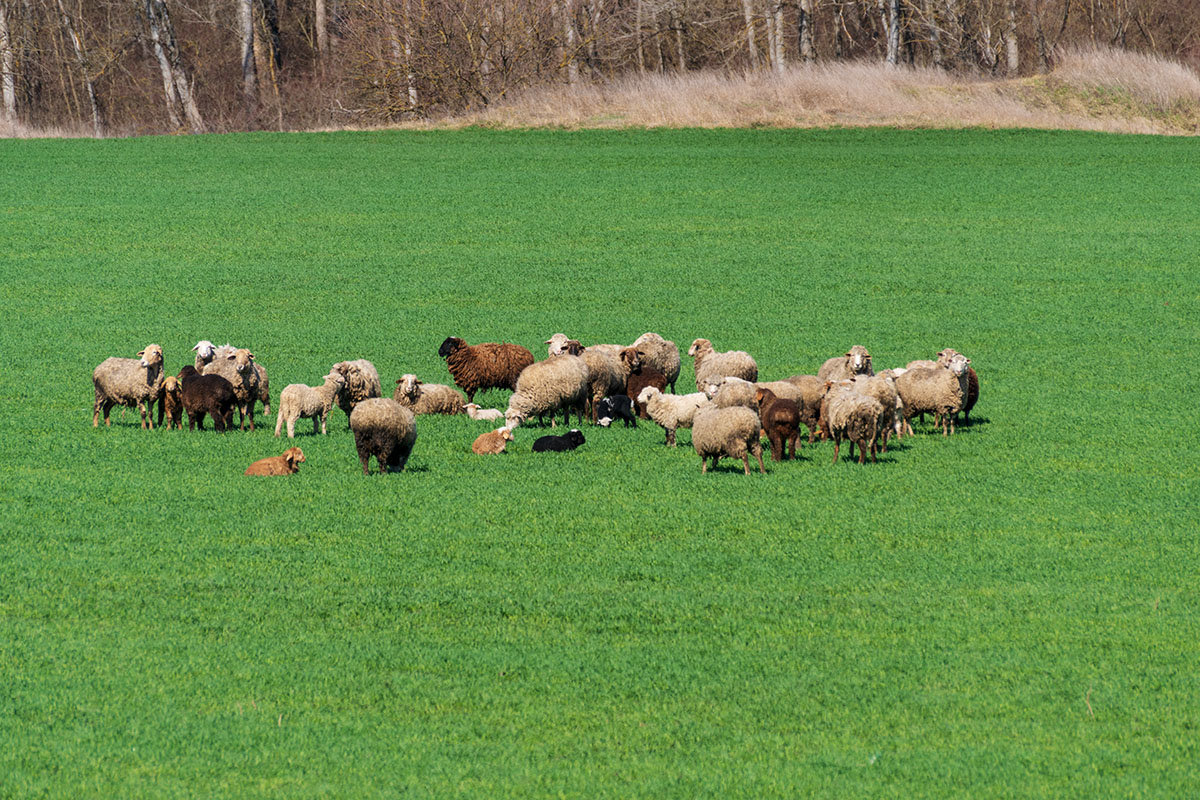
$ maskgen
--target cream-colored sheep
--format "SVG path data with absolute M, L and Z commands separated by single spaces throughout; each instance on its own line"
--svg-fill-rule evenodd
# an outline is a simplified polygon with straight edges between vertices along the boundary
M 755 411 L 742 406 L 723 408 L 706 408 L 697 412 L 693 421 L 692 442 L 695 451 L 701 460 L 702 474 L 707 472 L 707 460 L 711 459 L 712 467 L 716 468 L 719 457 L 743 459 L 745 474 L 750 475 L 748 455 L 753 454 L 758 461 L 761 473 L 765 473 L 762 456 L 760 419 Z
M 454 415 L 465 413 L 466 397 L 449 385 L 424 383 L 413 374 L 404 374 L 396 383 L 393 399 L 412 410 L 416 415 L 431 414 Z
M 313 387 L 302 384 L 290 384 L 283 389 L 280 395 L 274 436 L 279 437 L 285 422 L 288 438 L 294 438 L 294 429 L 296 421 L 303 418 L 311 418 L 313 422 L 313 434 L 316 435 L 319 422 L 321 435 L 327 435 L 327 419 L 333 405 L 344 388 L 345 380 L 340 373 L 331 371 L 325 378 L 322 385 Z
M 645 387 L 639 394 L 637 401 L 646 407 L 649 418 L 664 429 L 666 436 L 665 444 L 676 447 L 676 430 L 680 428 L 691 428 L 696 413 L 700 409 L 712 406 L 711 402 L 703 392 L 681 395 L 665 394 L 655 387 Z

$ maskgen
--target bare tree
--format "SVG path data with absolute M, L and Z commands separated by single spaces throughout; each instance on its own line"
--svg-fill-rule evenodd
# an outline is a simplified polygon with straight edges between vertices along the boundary
M 887 9 L 886 32 L 887 32 L 885 61 L 887 65 L 895 67 L 898 63 L 900 46 L 900 17 L 901 13 L 900 0 L 887 0 Z
M 328 53 L 328 32 L 326 6 L 326 0 L 315 0 L 314 5 L 314 24 L 317 49 L 318 55 L 323 59 Z M 239 2 L 244 2 L 244 0 L 239 0 Z
M 165 0 L 145 0 L 144 8 L 151 44 L 162 75 L 168 115 L 172 126 L 177 129 L 182 127 L 181 109 L 192 133 L 199 133 L 205 130 L 204 123 L 192 95 L 189 81 L 180 61 L 174 30 Z
M 72 46 L 89 102 L 94 134 L 97 138 L 104 136 L 104 125 L 99 100 L 97 95 L 86 52 L 70 16 L 64 6 L 62 0 L 56 0 L 64 33 L 68 38 Z
M 742 0 L 742 6 L 745 23 L 745 27 L 750 65 L 752 69 L 757 69 L 759 61 L 758 51 L 756 41 L 755 20 L 752 9 L 751 0 Z M 641 0 L 638 0 L 640 8 Z
M 799 0 L 797 25 L 798 29 L 798 44 L 800 61 L 809 62 L 815 60 L 814 34 L 814 17 L 813 8 L 814 0 Z
M 14 125 L 17 121 L 15 83 L 15 55 L 8 23 L 7 0 L 0 0 L 0 114 L 5 122 Z
M 1006 65 L 1008 74 L 1014 76 L 1019 73 L 1019 53 L 1017 35 L 1017 25 L 1016 8 L 1017 0 L 1006 0 L 1006 12 L 1004 34 L 1006 53 Z
M 248 117 L 253 117 L 257 107 L 257 75 L 254 54 L 254 35 L 253 0 L 237 0 L 237 28 L 239 39 L 239 49 L 241 65 L 241 77 L 243 106 Z

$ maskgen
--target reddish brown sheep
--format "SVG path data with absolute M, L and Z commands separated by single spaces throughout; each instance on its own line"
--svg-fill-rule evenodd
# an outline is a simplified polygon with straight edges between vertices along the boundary
M 284 451 L 281 455 L 262 459 L 251 464 L 243 474 L 248 475 L 254 475 L 277 476 L 293 474 L 298 471 L 298 464 L 305 462 L 305 457 L 300 447 L 291 447 Z
M 645 354 L 641 351 L 631 347 L 622 350 L 620 354 L 623 363 L 629 372 L 626 384 L 626 393 L 636 405 L 638 416 L 642 419 L 649 419 L 645 404 L 639 403 L 637 399 L 643 389 L 649 386 L 656 388 L 661 392 L 665 392 L 668 380 L 664 373 L 645 362 Z
M 513 441 L 513 436 L 510 427 L 503 427 L 480 435 L 473 443 L 472 452 L 476 454 L 498 454 L 504 452 L 508 441 Z
M 167 429 L 175 428 L 182 430 L 183 409 L 182 388 L 179 379 L 173 376 L 168 376 L 163 379 L 163 385 L 159 400 L 158 425 L 162 427 L 164 412 L 167 418 Z
M 439 348 L 438 355 L 446 359 L 448 369 L 456 385 L 466 393 L 469 402 L 473 402 L 475 392 L 492 388 L 515 389 L 517 379 L 523 369 L 534 362 L 534 355 L 526 348 L 511 343 L 483 343 L 469 346 L 462 338 L 448 337 Z
M 773 461 L 781 461 L 785 458 L 794 459 L 799 436 L 800 412 L 798 404 L 794 401 L 777 397 L 771 390 L 760 387 L 756 390 L 755 399 L 758 405 L 761 424 L 766 433 L 771 445 L 771 456 Z M 790 456 L 786 453 L 789 443 L 791 448 Z

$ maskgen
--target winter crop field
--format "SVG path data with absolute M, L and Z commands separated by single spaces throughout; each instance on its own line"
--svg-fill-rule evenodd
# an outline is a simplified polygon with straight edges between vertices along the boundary
M 1039 132 L 787 131 L 499 132 L 474 131 L 0 142 L 0 795 L 72 797 L 1188 797 L 1200 794 L 1200 547 L 1197 397 L 1200 380 L 1200 153 L 1194 140 Z M 286 448 L 260 414 L 255 432 L 141 431 L 135 411 L 93 430 L 91 369 L 157 342 L 173 375 L 202 338 L 249 347 L 269 372 L 274 403 L 287 383 L 317 384 L 336 360 L 371 359 L 389 392 L 402 372 L 450 383 L 438 346 L 448 336 L 520 343 L 544 358 L 546 338 L 559 330 L 583 341 L 624 343 L 655 330 L 685 349 L 696 336 L 755 356 L 763 380 L 815 372 L 825 358 L 865 344 L 880 370 L 953 347 L 971 358 L 982 388 L 970 425 L 945 439 L 928 423 L 871 465 L 832 460 L 829 441 L 748 477 L 730 460 L 703 477 L 687 431 L 668 449 L 658 426 L 583 430 L 588 442 L 574 453 L 532 454 L 539 430 L 519 429 L 507 455 L 474 457 L 469 446 L 491 423 L 424 417 L 405 473 L 363 477 L 344 413 L 334 410 L 326 437 L 297 426 L 307 461 L 292 478 L 243 478 L 247 464 Z M 507 392 L 481 394 L 484 407 L 504 408 Z M 686 356 L 678 390 L 694 390 Z

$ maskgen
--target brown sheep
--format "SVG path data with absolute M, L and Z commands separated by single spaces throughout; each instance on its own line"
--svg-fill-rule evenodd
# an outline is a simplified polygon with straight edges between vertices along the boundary
M 825 382 L 813 375 L 794 375 L 786 380 L 799 388 L 799 397 L 796 401 L 800 409 L 802 423 L 807 427 L 809 432 L 808 443 L 812 444 L 819 431 L 820 408 L 825 394 Z
M 284 451 L 281 455 L 262 459 L 251 464 L 245 471 L 245 475 L 280 476 L 293 474 L 298 471 L 298 464 L 306 461 L 302 450 L 298 447 L 291 447 Z
M 232 414 L 237 401 L 233 387 L 227 380 L 219 375 L 200 375 L 192 365 L 185 365 L 180 371 L 177 377 L 182 388 L 182 406 L 188 417 L 189 431 L 197 427 L 202 431 L 205 414 L 209 415 L 213 418 L 214 428 L 219 432 L 224 432 L 231 426 Z
M 759 387 L 756 391 L 755 395 L 762 427 L 766 433 L 771 445 L 771 456 L 773 461 L 781 461 L 785 458 L 794 459 L 799 436 L 800 410 L 798 404 L 794 401 L 777 397 L 770 389 Z M 789 456 L 787 453 L 787 444 L 792 448 Z
M 469 346 L 462 338 L 448 337 L 439 348 L 438 355 L 446 359 L 447 367 L 455 382 L 466 394 L 469 402 L 474 402 L 474 394 L 478 391 L 493 388 L 515 390 L 517 379 L 523 369 L 534 362 L 534 355 L 526 348 L 511 343 L 483 343 Z
M 168 376 L 163 379 L 163 385 L 159 399 L 158 425 L 162 427 L 164 412 L 167 418 L 167 429 L 170 430 L 173 426 L 181 430 L 183 414 L 182 386 L 178 378 L 174 376 Z
M 644 419 L 649 419 L 645 404 L 638 402 L 637 398 L 643 389 L 649 386 L 656 388 L 661 392 L 665 392 L 668 380 L 664 373 L 645 362 L 645 353 L 635 348 L 631 347 L 621 350 L 620 355 L 621 359 L 629 373 L 626 383 L 625 393 L 636 405 L 639 418 Z
M 497 454 L 505 452 L 507 442 L 514 440 L 511 429 L 507 427 L 501 427 L 494 431 L 487 432 L 479 436 L 472 445 L 472 452 L 476 454 Z

